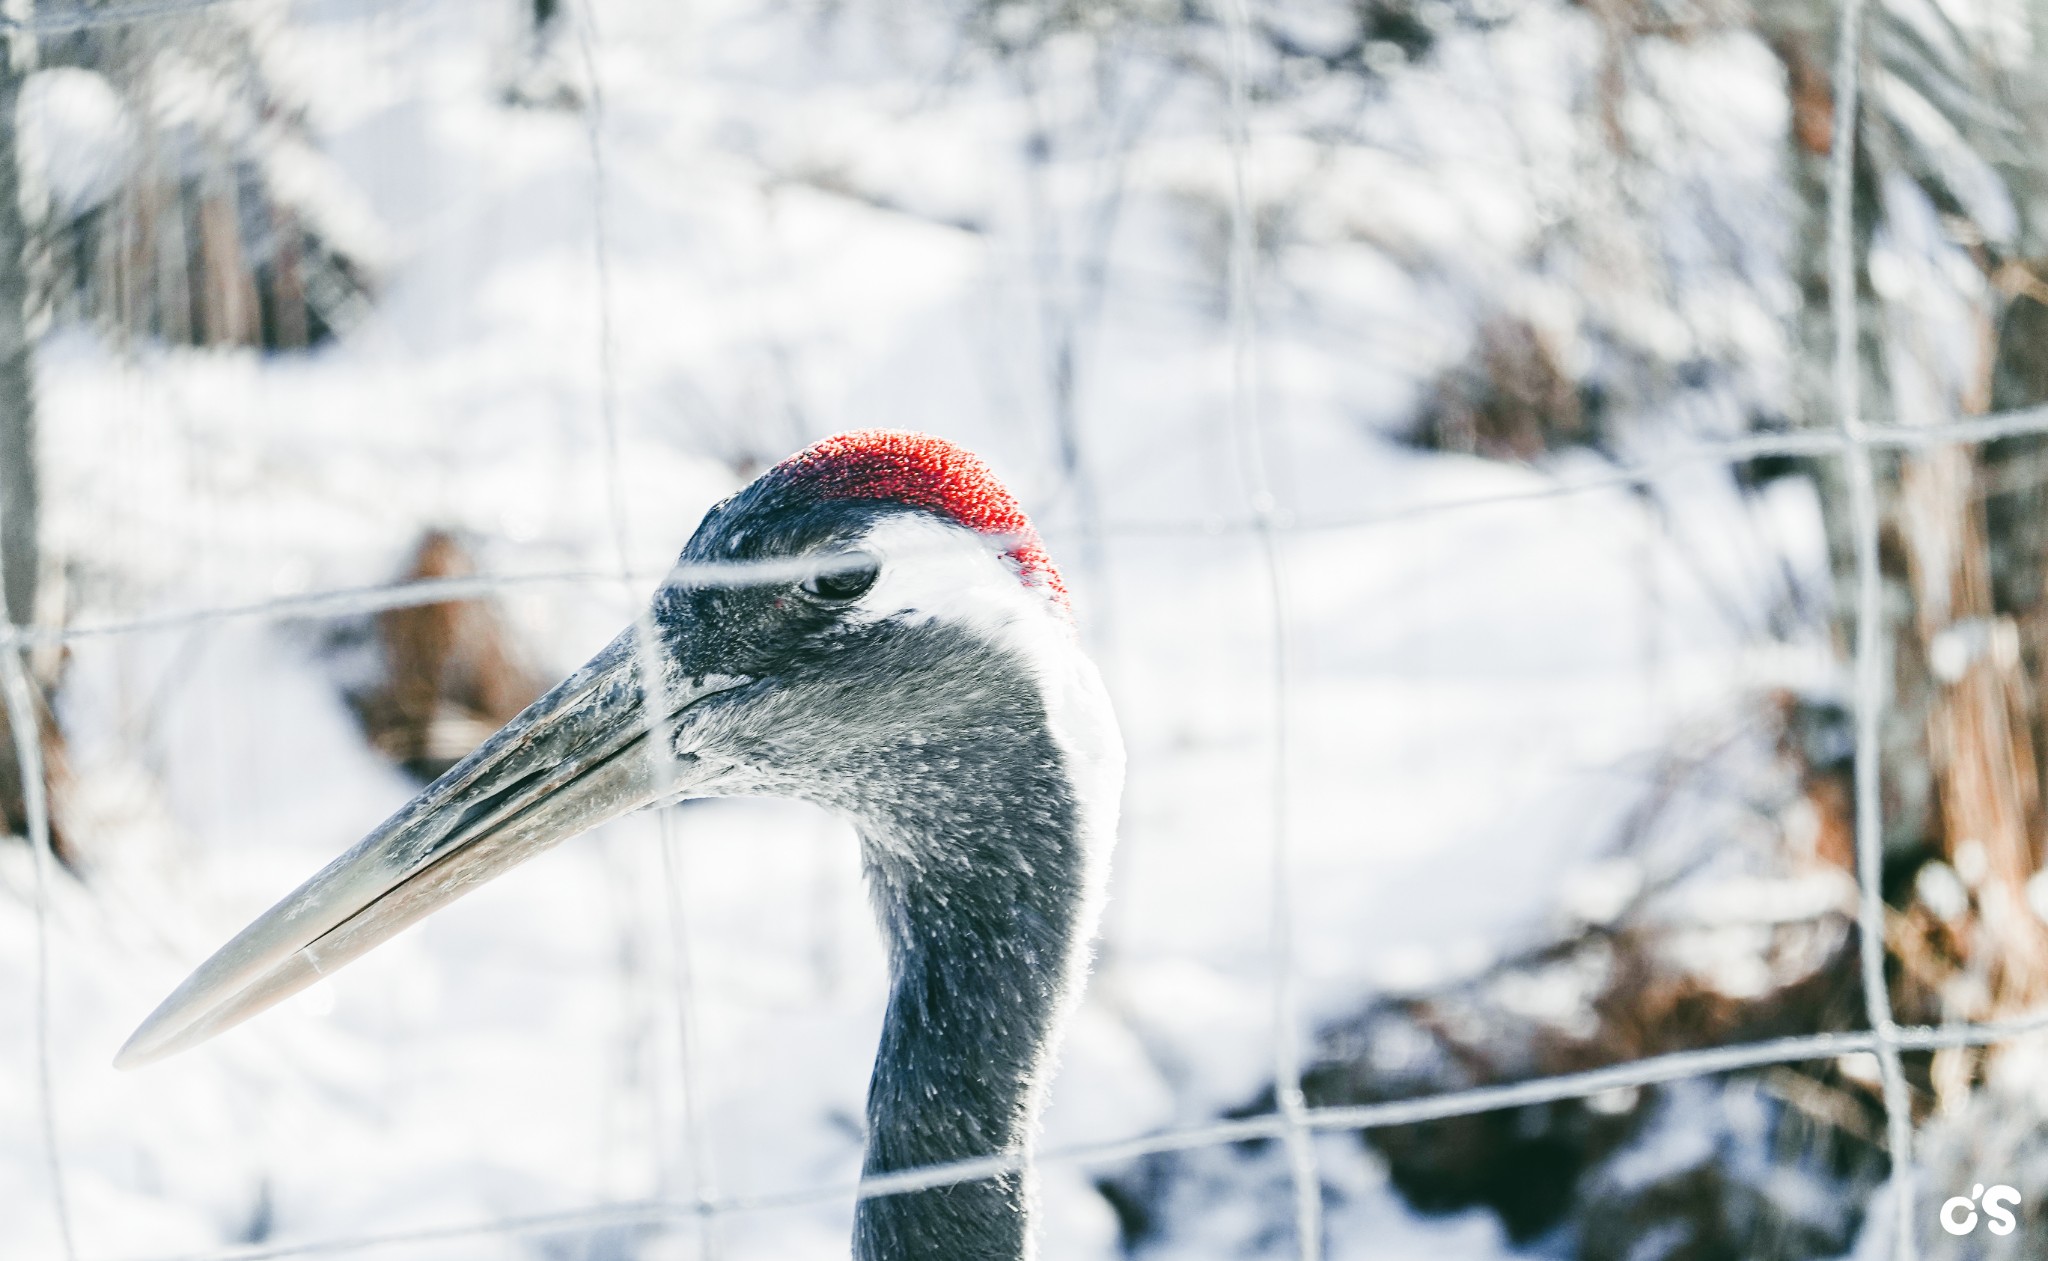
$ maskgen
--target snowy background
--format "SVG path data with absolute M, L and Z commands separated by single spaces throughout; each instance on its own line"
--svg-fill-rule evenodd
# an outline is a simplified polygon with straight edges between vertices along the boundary
M 1223 25 L 1164 7 L 610 0 L 564 10 L 540 36 L 514 0 L 251 0 L 174 18 L 187 41 L 227 28 L 251 51 L 242 81 L 170 49 L 148 66 L 148 127 L 134 87 L 74 66 L 31 75 L 20 108 L 25 210 L 38 223 L 100 203 L 142 136 L 187 130 L 233 151 L 369 277 L 361 313 L 311 350 L 174 346 L 59 316 L 40 328 L 35 361 L 52 617 L 79 626 L 398 580 L 427 529 L 452 531 L 486 574 L 526 576 L 496 600 L 517 653 L 551 681 L 616 633 L 707 507 L 801 444 L 858 425 L 931 430 L 986 456 L 1046 533 L 1118 706 L 1132 765 L 1101 958 L 1045 1119 L 1049 1150 L 1145 1134 L 1246 1109 L 1272 1088 L 1274 1031 L 1272 620 L 1233 411 L 1227 264 L 1232 191 Z M 1640 44 L 1618 91 L 1599 5 L 1471 3 L 1261 8 L 1245 162 L 1257 240 L 1254 404 L 1268 435 L 1285 570 L 1289 931 L 1307 1040 L 1388 996 L 1441 991 L 1632 902 L 1648 877 L 1620 847 L 1677 760 L 1771 762 L 1760 697 L 1841 695 L 1827 544 L 1816 483 L 1679 463 L 1646 488 L 1607 476 L 1614 466 L 1793 416 L 1799 304 L 1786 70 L 1755 31 L 1712 23 Z M 851 1197 L 667 1222 L 459 1234 L 471 1224 L 652 1198 L 744 1200 L 851 1185 L 885 978 L 850 833 L 812 810 L 767 800 L 702 803 L 620 822 L 518 869 L 264 1019 L 161 1066 L 119 1075 L 107 1063 L 132 1026 L 211 948 L 403 802 L 417 785 L 368 743 L 345 697 L 367 619 L 238 617 L 70 642 L 57 703 L 73 785 L 62 820 L 82 870 L 51 883 L 53 1116 L 78 1257 L 106 1261 L 457 1227 L 375 1257 L 843 1257 Z M 32 865 L 14 844 L 0 870 L 0 1256 L 61 1256 L 35 1085 Z M 1135 1229 L 1096 1165 L 1045 1167 L 1047 1258 L 1292 1256 L 1270 1178 Z M 1322 1138 L 1332 1256 L 1493 1258 L 1515 1250 L 1486 1207 L 1419 1213 L 1355 1135 Z M 1523 353 L 1566 384 L 1568 442 L 1446 443 L 1474 373 Z M 1692 889 L 1701 928 L 1682 964 L 1737 995 L 1763 989 L 1734 871 Z M 1583 994 L 1530 984 L 1510 998 L 1528 1016 L 1568 1020 Z M 1728 845 L 1711 803 L 1676 811 L 1709 849 Z

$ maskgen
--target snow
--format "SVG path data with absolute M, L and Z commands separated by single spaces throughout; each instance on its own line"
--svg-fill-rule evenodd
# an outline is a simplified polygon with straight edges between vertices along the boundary
M 426 526 L 460 530 L 490 573 L 615 572 L 601 364 L 611 364 L 629 568 L 658 573 L 708 506 L 802 442 L 862 424 L 930 429 L 984 454 L 1033 513 L 1067 573 L 1130 746 L 1130 780 L 1099 969 L 1067 1042 L 1042 1141 L 1051 1150 L 1208 1120 L 1257 1096 L 1272 1072 L 1269 645 L 1256 541 L 1219 527 L 1243 510 L 1226 422 L 1231 383 L 1214 217 L 1228 186 L 1217 101 L 1182 82 L 1119 150 L 1092 110 L 1085 52 L 1048 53 L 1035 95 L 933 22 L 874 7 L 602 0 L 587 38 L 565 33 L 561 74 L 602 101 L 594 163 L 586 113 L 505 105 L 522 44 L 511 3 L 304 1 L 262 28 L 264 62 L 302 105 L 324 158 L 277 157 L 278 176 L 376 248 L 384 287 L 367 322 L 315 354 L 161 350 L 58 329 L 37 356 L 51 547 L 78 622 L 388 581 Z M 55 1116 L 80 1256 L 99 1261 L 478 1222 L 649 1196 L 770 1196 L 853 1182 L 862 1097 L 885 990 L 852 840 L 837 823 L 788 802 L 715 802 L 625 821 L 534 861 L 217 1044 L 134 1075 L 107 1066 L 128 1031 L 205 953 L 407 798 L 411 785 L 366 747 L 339 695 L 322 623 L 234 621 L 75 643 L 64 698 L 93 878 L 53 888 Z M 1594 364 L 1582 327 L 1601 320 L 1665 357 L 1721 356 L 1737 383 L 1630 426 L 1645 456 L 1667 437 L 1731 432 L 1785 377 L 1778 241 L 1766 214 L 1735 272 L 1681 259 L 1669 309 L 1600 277 L 1604 260 L 1534 245 L 1602 196 L 1579 103 L 1596 37 L 1584 12 L 1534 3 L 1492 32 L 1447 30 L 1431 63 L 1397 70 L 1334 146 L 1276 106 L 1252 142 L 1254 197 L 1289 209 L 1302 244 L 1269 264 L 1259 398 L 1278 435 L 1282 504 L 1304 522 L 1376 516 L 1370 528 L 1304 530 L 1286 546 L 1292 940 L 1308 1026 L 1379 994 L 1471 976 L 1565 905 L 1594 920 L 1628 892 L 1607 848 L 1643 786 L 1642 755 L 1774 682 L 1834 683 L 1821 630 L 1763 634 L 1777 564 L 1821 592 L 1826 550 L 1812 494 L 1789 482 L 1747 501 L 1711 466 L 1668 478 L 1656 503 L 1623 487 L 1548 497 L 1555 480 L 1603 473 L 1590 455 L 1532 471 L 1392 442 L 1437 372 L 1461 358 L 1492 294 Z M 1772 204 L 1786 110 L 1767 51 L 1733 35 L 1660 48 L 1654 73 L 1692 94 L 1651 120 L 1666 197 L 1711 180 L 1732 221 Z M 843 1196 L 643 1237 L 487 1236 L 385 1249 L 393 1257 L 662 1256 L 843 1257 L 852 1204 Z M 1493 1218 L 1412 1216 L 1355 1141 L 1321 1139 L 1335 1257 L 1503 1257 Z M 26 1019 L 0 1026 L 0 1255 L 57 1256 Z M 647 581 L 520 584 L 501 599 L 519 642 L 560 675 L 618 631 Z M 1079 1166 L 1046 1166 L 1047 1257 L 1117 1256 L 1115 1217 Z M 1082 450 L 1111 532 L 1099 545 L 1058 458 L 1047 364 L 1061 322 L 1075 327 Z M 84 71 L 34 79 L 51 151 L 110 153 L 123 123 Z M 0 847 L 0 1003 L 25 1013 L 32 988 L 28 866 Z M 1265 1256 L 1214 1223 L 1146 1256 Z M 50 165 L 45 184 L 65 206 L 106 195 L 99 167 Z M 1128 200 L 1107 233 L 1098 295 L 1084 259 L 1108 187 Z M 1579 992 L 1563 978 L 1525 1003 L 1567 1007 Z M 1054 134 L 1053 161 L 1023 157 L 1035 124 Z M 179 89 L 180 109 L 216 106 L 202 82 Z

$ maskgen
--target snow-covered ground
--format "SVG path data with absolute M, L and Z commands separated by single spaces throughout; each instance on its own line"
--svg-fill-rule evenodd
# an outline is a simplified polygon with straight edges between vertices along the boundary
M 51 550 L 76 569 L 70 614 L 80 624 L 391 579 L 425 527 L 458 529 L 493 573 L 616 572 L 606 424 L 617 424 L 629 569 L 659 571 L 708 505 L 799 444 L 854 425 L 926 428 L 984 453 L 1034 512 L 1068 574 L 1130 742 L 1131 775 L 1100 969 L 1068 1044 L 1045 1129 L 1048 1150 L 1201 1122 L 1258 1094 L 1274 1065 L 1272 642 L 1261 551 L 1247 532 L 1215 215 L 1230 187 L 1220 85 L 1135 55 L 1109 91 L 1077 38 L 1055 38 L 1022 84 L 937 7 L 602 0 L 545 65 L 599 110 L 507 106 L 523 57 L 512 0 L 264 0 L 231 10 L 259 27 L 272 80 L 301 103 L 386 286 L 366 323 L 307 355 L 111 348 L 77 328 L 52 332 L 38 355 Z M 884 978 L 850 834 L 825 816 L 778 801 L 709 802 L 615 824 L 481 890 L 293 1003 L 200 1050 L 131 1075 L 107 1067 L 128 1030 L 205 953 L 407 798 L 412 786 L 360 739 L 314 621 L 239 619 L 74 643 L 63 704 L 92 879 L 52 888 L 54 1119 L 78 1256 L 99 1261 L 454 1226 L 651 1197 L 757 1197 L 851 1184 Z M 1779 560 L 1820 601 L 1825 564 L 1812 492 L 1787 481 L 1748 501 L 1711 465 L 1672 474 L 1656 502 L 1619 487 L 1546 497 L 1538 491 L 1606 466 L 1578 455 L 1540 472 L 1405 448 L 1389 436 L 1472 339 L 1484 293 L 1569 335 L 1592 320 L 1737 369 L 1735 384 L 1629 420 L 1645 453 L 1672 434 L 1728 432 L 1783 383 L 1781 232 L 1766 219 L 1742 245 L 1748 289 L 1671 243 L 1669 303 L 1630 309 L 1588 255 L 1530 263 L 1532 241 L 1561 215 L 1593 216 L 1590 18 L 1532 3 L 1492 30 L 1446 30 L 1434 55 L 1353 102 L 1273 105 L 1252 128 L 1252 197 L 1293 205 L 1293 245 L 1264 260 L 1257 382 L 1282 507 L 1312 524 L 1284 547 L 1288 672 L 1284 813 L 1303 1029 L 1354 1009 L 1366 996 L 1466 975 L 1543 928 L 1574 872 L 1602 856 L 1653 752 L 1774 681 L 1827 687 L 1833 661 L 1816 628 L 1787 644 L 1760 631 Z M 1664 50 L 1670 98 L 1649 198 L 1709 184 L 1737 218 L 1772 207 L 1786 111 L 1773 62 L 1753 39 L 1718 37 Z M 35 1086 L 30 865 L 16 845 L 0 865 L 0 1256 L 60 1256 Z M 466 1236 L 387 1247 L 377 1257 L 843 1257 L 853 1206 L 845 1197 L 670 1226 Z M 1506 1250 L 1492 1217 L 1413 1217 L 1352 1143 L 1331 1157 L 1338 1256 L 1487 1258 Z M 520 643 L 549 675 L 568 671 L 628 620 L 647 580 L 523 583 L 501 600 Z M 1116 1219 L 1080 1166 L 1046 1166 L 1048 1258 L 1116 1256 Z M 1082 482 L 1062 471 L 1052 362 L 1072 325 Z M 1340 142 L 1310 138 L 1316 110 L 1355 124 Z M 1175 1238 L 1158 1256 L 1243 1255 Z M 1028 157 L 1034 124 L 1055 138 L 1048 162 Z

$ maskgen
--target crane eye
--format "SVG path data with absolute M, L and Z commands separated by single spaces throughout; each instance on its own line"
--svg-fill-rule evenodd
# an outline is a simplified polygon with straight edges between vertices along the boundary
M 800 585 L 805 592 L 819 599 L 831 602 L 845 602 L 857 599 L 868 591 L 878 578 L 879 564 L 866 556 L 851 556 L 846 558 L 843 566 L 808 577 Z

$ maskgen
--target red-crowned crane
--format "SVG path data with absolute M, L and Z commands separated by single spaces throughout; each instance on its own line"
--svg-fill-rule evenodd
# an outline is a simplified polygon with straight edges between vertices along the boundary
M 784 461 L 706 515 L 641 626 L 628 631 L 208 959 L 136 1030 L 115 1061 L 128 1068 L 195 1045 L 290 995 L 480 883 L 551 845 L 633 809 L 686 797 L 764 795 L 811 801 L 853 823 L 888 952 L 891 988 L 866 1106 L 868 1175 L 1028 1150 L 1063 1024 L 1082 987 L 1113 840 L 1123 771 L 1121 739 L 1097 672 L 1078 647 L 1060 578 L 1016 502 L 978 458 L 936 437 L 865 430 L 828 439 Z M 864 1261 L 1005 1261 L 1033 1254 L 1029 1175 L 1012 1172 L 956 1185 L 869 1198 L 858 1206 L 853 1253 Z M 704 583 L 701 567 L 739 562 L 732 581 Z

